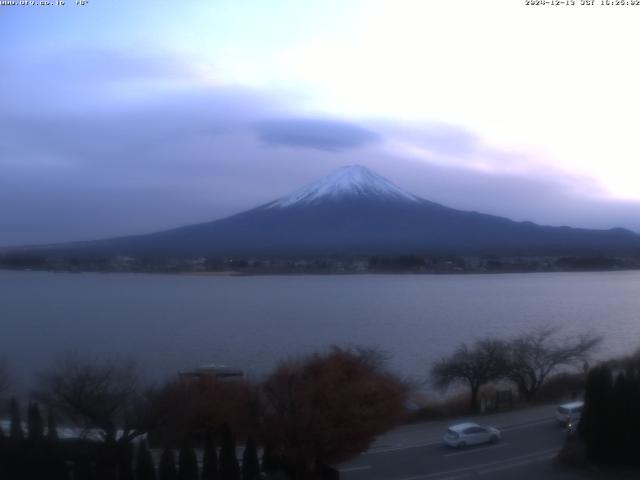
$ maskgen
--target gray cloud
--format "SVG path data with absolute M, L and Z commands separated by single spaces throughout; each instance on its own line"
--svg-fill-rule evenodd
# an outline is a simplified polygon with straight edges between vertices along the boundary
M 323 119 L 296 118 L 270 120 L 257 124 L 255 128 L 260 139 L 265 145 L 313 149 L 332 152 L 340 152 L 374 144 L 380 140 L 380 135 L 363 127 L 342 121 Z

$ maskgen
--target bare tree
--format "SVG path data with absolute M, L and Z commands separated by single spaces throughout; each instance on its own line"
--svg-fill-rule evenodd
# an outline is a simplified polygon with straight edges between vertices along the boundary
M 526 400 L 532 399 L 544 384 L 550 375 L 563 366 L 581 366 L 602 341 L 601 337 L 590 334 L 584 334 L 576 337 L 558 338 L 559 328 L 546 326 L 520 336 L 509 342 L 509 349 L 510 353 L 508 378 L 515 383 L 522 398 Z
M 117 430 L 122 430 L 123 434 L 120 438 L 124 441 L 132 439 L 148 430 L 148 416 L 152 411 L 147 408 L 148 395 L 141 393 L 140 380 L 136 364 L 128 360 L 110 361 L 100 361 L 69 354 L 64 357 L 41 376 L 40 386 L 34 393 L 35 397 L 66 418 L 86 430 L 98 429 L 106 442 L 115 442 Z
M 322 465 L 343 461 L 365 450 L 375 436 L 390 428 L 403 418 L 407 386 L 379 367 L 380 355 L 373 355 L 371 350 L 341 349 L 335 347 L 328 353 L 282 363 L 263 385 L 263 438 L 283 464 L 292 478 L 315 478 Z
M 433 381 L 437 387 L 443 390 L 456 383 L 466 383 L 470 389 L 470 406 L 472 410 L 476 408 L 479 388 L 487 383 L 504 377 L 508 371 L 508 349 L 504 341 L 492 339 L 483 339 L 476 341 L 471 348 L 462 343 L 453 354 L 436 362 L 432 368 L 431 375 Z

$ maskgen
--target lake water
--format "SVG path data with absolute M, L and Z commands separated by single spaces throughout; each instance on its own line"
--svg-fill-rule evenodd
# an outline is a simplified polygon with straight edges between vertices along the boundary
M 31 379 L 34 373 L 46 367 L 56 355 L 68 350 L 100 354 L 135 356 L 151 377 L 170 376 L 178 370 L 208 363 L 222 363 L 242 369 L 257 378 L 286 357 L 323 349 L 332 344 L 378 345 L 392 354 L 391 368 L 416 380 L 424 379 L 433 360 L 450 352 L 459 343 L 487 335 L 505 337 L 545 324 L 561 325 L 567 335 L 590 331 L 606 336 L 599 356 L 629 352 L 640 347 L 640 272 L 514 274 L 498 275 L 401 275 L 217 277 L 213 276 L 21 272 L 0 271 L 0 356 L 8 357 L 21 378 Z

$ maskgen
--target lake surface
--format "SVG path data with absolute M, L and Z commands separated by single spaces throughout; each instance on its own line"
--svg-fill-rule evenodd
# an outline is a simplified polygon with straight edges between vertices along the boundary
M 181 369 L 208 363 L 221 363 L 240 368 L 258 378 L 286 357 L 327 348 L 330 344 L 380 346 L 392 354 L 391 368 L 419 380 L 425 378 L 431 362 L 463 342 L 487 335 L 505 337 L 545 324 L 561 325 L 566 335 L 593 331 L 606 337 L 599 356 L 631 352 L 640 346 L 640 272 L 511 274 L 499 275 L 402 275 L 221 277 L 211 276 L 22 272 L 0 271 L 0 356 L 8 357 L 21 378 L 29 379 L 62 352 L 72 350 L 103 355 L 135 356 L 151 377 L 170 376 Z

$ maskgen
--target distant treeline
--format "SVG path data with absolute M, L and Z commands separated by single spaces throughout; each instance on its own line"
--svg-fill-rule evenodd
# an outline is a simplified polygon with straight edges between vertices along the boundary
M 621 257 L 601 255 L 552 257 L 522 257 L 435 255 L 322 256 L 305 258 L 283 257 L 266 258 L 260 257 L 221 257 L 173 258 L 146 256 L 133 257 L 116 255 L 112 256 L 49 254 L 23 251 L 0 253 L 0 268 L 63 271 L 101 271 L 178 273 L 185 272 L 233 272 L 245 274 L 279 274 L 304 273 L 308 274 L 371 273 L 499 273 L 573 271 L 599 271 L 640 269 L 640 257 Z

